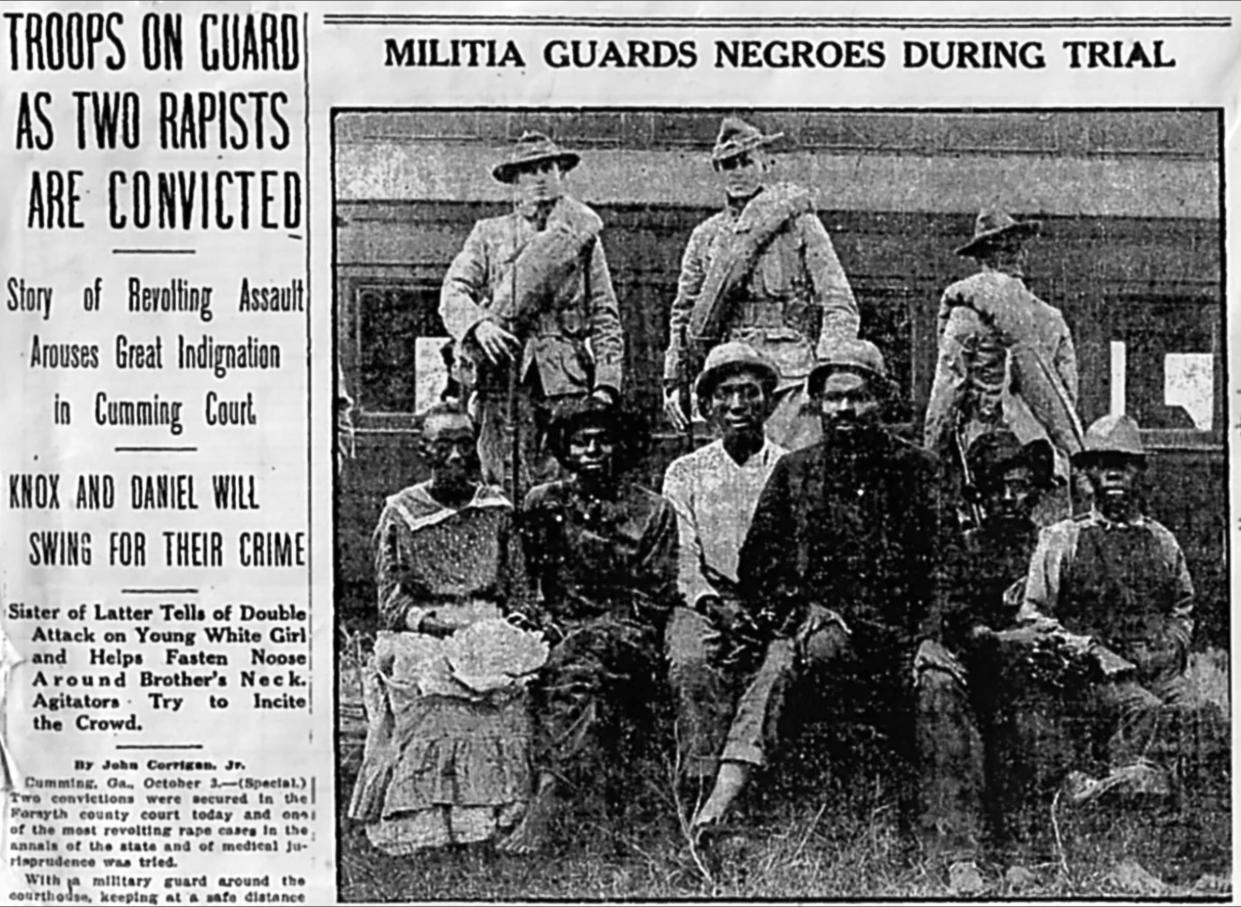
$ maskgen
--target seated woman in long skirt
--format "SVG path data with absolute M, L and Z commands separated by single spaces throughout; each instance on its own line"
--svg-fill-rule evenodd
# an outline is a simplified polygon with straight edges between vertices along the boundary
M 426 414 L 420 444 L 433 475 L 429 481 L 406 488 L 388 499 L 374 535 L 380 621 L 374 652 L 364 671 L 365 704 L 369 724 L 363 763 L 349 810 L 350 818 L 365 822 L 371 844 L 392 855 L 409 854 L 424 848 L 485 841 L 505 832 L 523 816 L 529 797 L 531 724 L 525 681 L 546 661 L 547 647 L 537 635 L 519 629 L 505 619 L 523 599 L 524 580 L 519 547 L 512 535 L 513 507 L 498 489 L 480 484 L 475 428 L 468 416 L 443 405 Z

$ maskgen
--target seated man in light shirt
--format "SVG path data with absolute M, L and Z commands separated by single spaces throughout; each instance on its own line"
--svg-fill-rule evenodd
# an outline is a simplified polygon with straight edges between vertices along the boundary
M 737 591 L 737 562 L 758 498 L 777 460 L 787 451 L 766 437 L 763 425 L 770 414 L 779 377 L 776 367 L 746 342 L 729 342 L 713 348 L 694 387 L 701 412 L 706 413 L 721 437 L 670 464 L 661 491 L 676 509 L 680 537 L 678 582 L 685 606 L 675 609 L 667 631 L 669 677 L 677 703 L 677 739 L 683 778 L 700 802 L 714 779 L 715 791 L 695 816 L 695 826 L 717 822 L 744 784 L 753 765 L 763 762 L 758 741 L 764 716 L 762 676 L 753 676 L 763 649 Z

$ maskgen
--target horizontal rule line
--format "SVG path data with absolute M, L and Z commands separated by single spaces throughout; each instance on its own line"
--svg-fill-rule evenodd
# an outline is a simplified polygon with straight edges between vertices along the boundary
M 114 452 L 198 452 L 197 446 L 118 446 L 114 448 Z
M 198 594 L 199 588 L 123 588 L 120 590 L 122 594 Z
M 142 249 L 118 249 L 112 249 L 112 254 L 117 255 L 194 255 L 198 251 L 195 249 L 174 249 L 164 248 Z
M 145 749 L 160 750 L 175 750 L 179 749 L 196 750 L 204 749 L 202 744 L 118 744 L 114 747 L 118 750 L 141 750 Z
M 598 28 L 739 27 L 828 27 L 957 29 L 966 28 L 1166 28 L 1231 27 L 1231 17 L 1099 17 L 1027 19 L 1007 18 L 946 19 L 884 18 L 771 18 L 753 19 L 731 18 L 587 18 L 545 16 L 457 16 L 425 14 L 343 14 L 325 14 L 324 23 L 328 25 L 447 25 L 564 26 Z

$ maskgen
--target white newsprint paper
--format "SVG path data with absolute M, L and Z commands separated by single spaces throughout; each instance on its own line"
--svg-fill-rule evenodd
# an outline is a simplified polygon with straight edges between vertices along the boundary
M 545 558 L 519 499 L 572 462 L 571 431 L 562 468 L 533 442 L 561 386 L 616 403 L 634 418 L 632 480 L 668 523 L 678 609 L 686 611 L 686 508 L 657 498 L 670 462 L 711 440 L 717 407 L 690 392 L 703 358 L 667 354 L 697 341 L 685 332 L 704 221 L 730 217 L 728 174 L 754 168 L 766 192 L 804 201 L 810 239 L 785 237 L 789 258 L 766 258 L 759 219 L 747 300 L 760 343 L 819 339 L 815 262 L 830 254 L 849 332 L 873 343 L 886 361 L 884 431 L 920 447 L 944 341 L 946 287 L 976 271 L 970 241 L 1030 233 L 1024 275 L 1030 291 L 1062 313 L 1076 375 L 1067 409 L 1078 429 L 1123 413 L 1140 425 L 1142 509 L 1175 539 L 1195 593 L 1181 679 L 1227 723 L 1232 687 L 1237 372 L 1237 260 L 1241 17 L 1234 3 L 768 3 L 696 2 L 288 3 L 12 3 L 0 16 L 0 392 L 6 436 L 0 454 L 0 893 L 23 904 L 279 904 L 453 900 L 1132 898 L 1234 899 L 1229 752 L 1201 769 L 1201 734 L 1154 707 L 1172 738 L 1168 789 L 1110 794 L 1106 765 L 1069 764 L 1020 803 L 995 794 L 1016 772 L 1000 739 L 1041 706 L 1033 694 L 981 728 L 987 785 L 976 808 L 940 801 L 943 816 L 973 808 L 978 835 L 933 855 L 905 802 L 900 753 L 929 734 L 914 716 L 884 724 L 865 703 L 843 719 L 794 685 L 759 757 L 739 757 L 749 784 L 706 834 L 692 824 L 715 775 L 689 783 L 672 641 L 651 630 L 631 656 L 585 651 L 588 693 L 554 684 L 572 636 L 543 625 L 552 654 L 544 671 L 488 685 L 464 676 L 452 608 L 518 610 L 492 587 L 464 593 L 501 526 L 532 577 Z M 461 361 L 482 342 L 519 251 L 501 234 L 541 222 L 521 193 L 545 163 L 592 237 L 580 251 L 585 303 L 556 292 L 503 395 L 472 388 Z M 518 424 L 481 458 L 499 487 L 450 508 L 419 486 L 446 449 L 423 416 L 451 409 Z M 623 502 L 591 516 L 600 551 L 637 516 Z M 761 479 L 723 531 L 736 557 Z M 779 399 L 802 399 L 805 373 L 780 361 Z M 979 688 L 1022 684 L 1012 665 L 959 700 L 982 716 Z M 1058 492 L 1086 520 L 1086 476 L 1075 474 Z M 547 823 L 526 823 L 548 778 L 556 789 Z M 788 639 L 792 679 L 810 659 L 799 635 Z M 1059 753 L 1084 724 L 1034 740 Z M 883 584 L 885 552 L 857 580 Z M 820 430 L 815 401 L 791 415 Z M 913 661 L 874 666 L 908 679 Z M 1118 569 L 1148 569 L 1149 548 Z M 689 431 L 669 415 L 692 402 Z M 937 675 L 965 684 L 955 660 Z

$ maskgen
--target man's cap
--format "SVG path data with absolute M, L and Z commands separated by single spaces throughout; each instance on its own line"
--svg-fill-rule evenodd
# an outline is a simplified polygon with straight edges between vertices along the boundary
M 495 179 L 503 183 L 513 183 L 521 170 L 535 164 L 547 161 L 558 161 L 563 171 L 572 170 L 580 162 L 580 156 L 576 153 L 563 148 L 542 132 L 526 131 L 510 150 L 508 158 L 494 167 L 491 173 Z
M 1108 455 L 1130 457 L 1145 465 L 1147 453 L 1142 442 L 1138 425 L 1134 419 L 1126 414 L 1111 414 L 1100 418 L 1090 425 L 1085 434 L 1083 449 L 1072 456 L 1073 466 L 1084 467 Z
M 827 378 L 837 371 L 847 371 L 859 374 L 866 378 L 878 394 L 885 395 L 892 390 L 883 354 L 872 342 L 858 338 L 841 339 L 832 344 L 809 374 L 807 381 L 807 392 L 812 398 L 820 393 Z
M 758 374 L 769 399 L 779 383 L 779 372 L 771 361 L 747 343 L 739 341 L 730 341 L 713 347 L 707 357 L 702 371 L 696 380 L 694 387 L 695 396 L 701 401 L 710 397 L 718 384 L 723 378 L 740 371 L 751 371 Z
M 729 116 L 724 118 L 711 155 L 711 162 L 715 164 L 771 143 L 782 137 L 783 133 L 766 134 L 738 117 Z
M 954 250 L 957 255 L 968 257 L 975 257 L 984 253 L 1002 238 L 1027 238 L 1037 233 L 1041 227 L 1041 223 L 1037 221 L 1018 221 L 1006 212 L 998 208 L 984 208 L 976 218 L 973 238 L 967 243 Z
M 974 486 L 979 489 L 988 487 L 999 480 L 1007 470 L 1024 466 L 1030 468 L 1034 474 L 1035 485 L 1044 488 L 1052 487 L 1054 479 L 1054 453 L 1050 442 L 1045 439 L 1036 439 L 1023 445 L 1014 433 L 1006 429 L 987 432 L 975 439 L 970 445 L 966 456 Z

